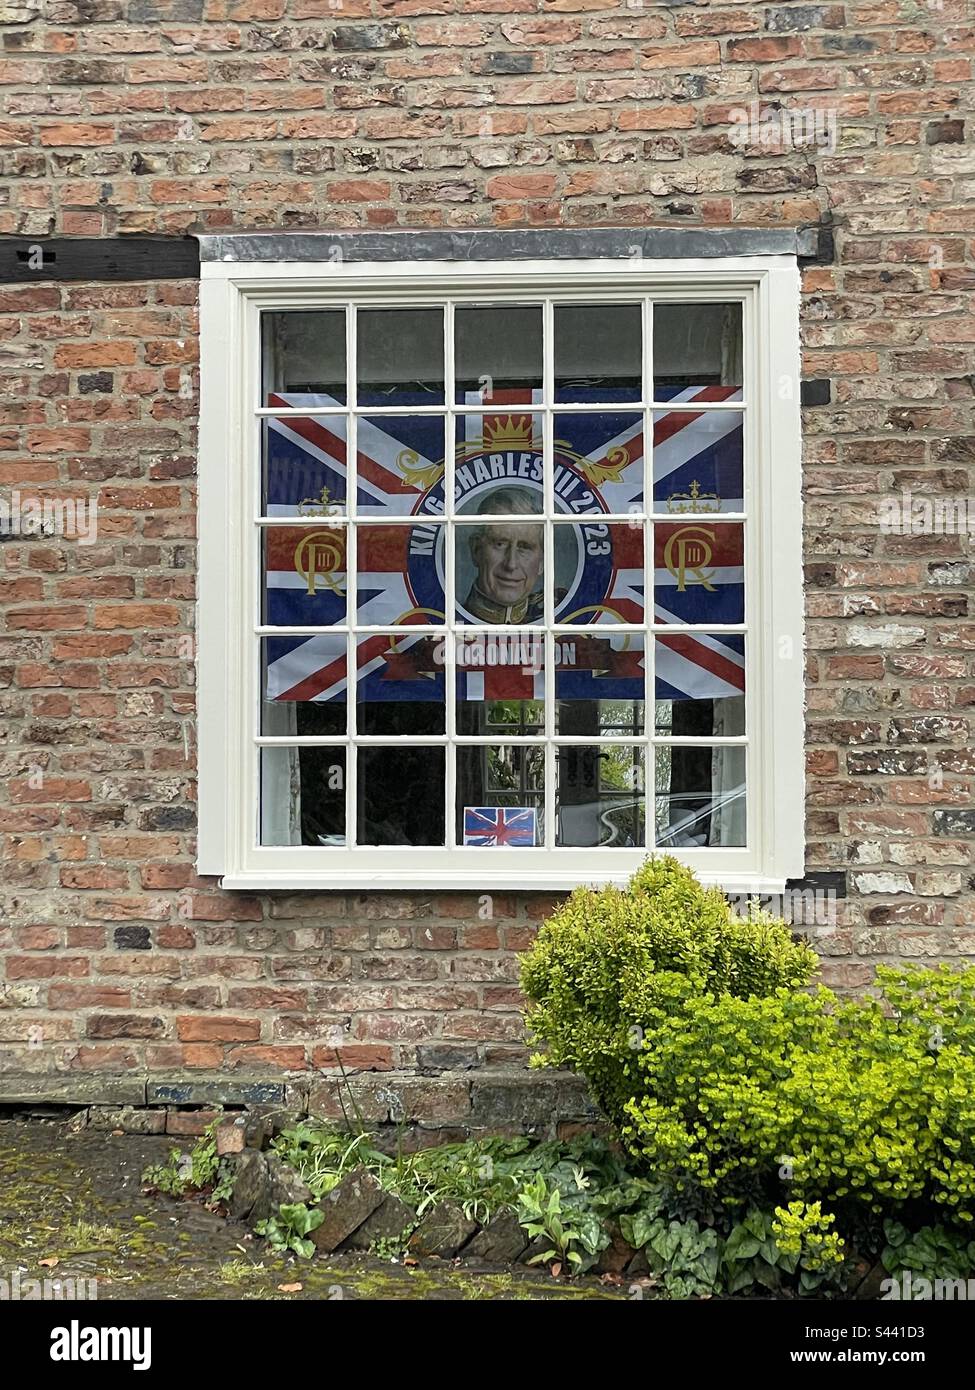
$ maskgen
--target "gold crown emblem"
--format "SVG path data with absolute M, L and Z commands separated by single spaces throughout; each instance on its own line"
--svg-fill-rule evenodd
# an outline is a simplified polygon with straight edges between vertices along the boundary
M 673 514 L 696 513 L 715 513 L 720 511 L 720 499 L 715 492 L 702 492 L 698 480 L 694 479 L 688 492 L 670 494 L 667 499 L 667 511 Z
M 541 450 L 541 442 L 534 437 L 534 420 L 531 414 L 523 415 L 485 416 L 483 423 L 483 441 L 485 449 L 510 450 Z
M 323 486 L 316 497 L 308 497 L 301 499 L 297 507 L 298 516 L 326 516 L 341 511 L 341 503 L 331 501 L 328 486 Z

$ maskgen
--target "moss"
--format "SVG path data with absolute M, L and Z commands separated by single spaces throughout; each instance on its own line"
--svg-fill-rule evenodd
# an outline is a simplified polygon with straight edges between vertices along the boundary
M 58 1258 L 57 1274 L 98 1279 L 98 1300 L 143 1298 L 281 1300 L 457 1300 L 604 1297 L 613 1296 L 592 1281 L 587 1287 L 570 1287 L 532 1271 L 481 1275 L 436 1262 L 412 1268 L 384 1263 L 366 1256 L 306 1260 L 270 1256 L 252 1241 L 239 1225 L 197 1203 L 150 1196 L 141 1191 L 140 1175 L 146 1165 L 164 1158 L 173 1141 L 163 1136 L 115 1136 L 88 1130 L 73 1132 L 60 1123 L 0 1119 L 0 1189 L 5 1217 L 0 1226 L 0 1263 L 26 1265 L 32 1278 L 51 1274 L 51 1267 L 40 1268 L 40 1259 Z M 301 1293 L 283 1294 L 278 1285 L 302 1283 Z

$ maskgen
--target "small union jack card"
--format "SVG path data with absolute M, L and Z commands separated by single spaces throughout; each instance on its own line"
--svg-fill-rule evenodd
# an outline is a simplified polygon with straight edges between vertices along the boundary
M 536 842 L 536 808 L 510 807 L 488 807 L 464 807 L 464 845 L 496 847 L 503 846 L 534 846 Z

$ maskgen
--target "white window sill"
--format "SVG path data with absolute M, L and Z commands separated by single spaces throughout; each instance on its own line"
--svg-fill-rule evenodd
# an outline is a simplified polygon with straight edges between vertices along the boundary
M 226 875 L 219 880 L 221 888 L 229 890 L 258 891 L 461 891 L 480 893 L 495 891 L 550 892 L 568 892 L 579 886 L 625 885 L 632 876 L 633 868 L 608 869 L 598 874 L 582 875 L 568 871 L 551 870 L 531 872 L 492 873 L 488 865 L 482 875 L 428 871 L 344 872 L 332 874 L 259 871 Z M 705 872 L 694 867 L 695 876 L 706 886 L 719 886 L 730 894 L 747 893 L 757 895 L 783 894 L 786 879 L 742 873 Z

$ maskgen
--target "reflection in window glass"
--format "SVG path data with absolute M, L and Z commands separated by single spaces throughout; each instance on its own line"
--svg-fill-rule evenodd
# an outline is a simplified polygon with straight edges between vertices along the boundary
M 740 847 L 746 844 L 745 752 L 742 746 L 658 745 L 655 750 L 656 842 L 659 847 L 676 849 L 711 846 Z
M 294 394 L 297 398 L 286 402 L 291 406 L 312 405 L 326 406 L 346 403 L 346 331 L 344 310 L 268 311 L 262 317 L 264 404 L 274 404 L 270 393 Z
M 642 397 L 642 314 L 640 305 L 556 305 L 554 311 L 555 401 L 639 401 Z
M 308 747 L 264 746 L 260 751 L 261 811 L 260 844 L 267 846 L 309 845 L 319 847 L 344 845 L 346 841 L 345 822 L 346 749 L 342 746 L 314 746 Z
M 628 744 L 604 744 L 563 746 L 557 749 L 556 844 L 570 846 L 610 846 L 622 848 L 644 845 L 645 841 L 645 798 L 643 749 Z
M 653 313 L 654 399 L 669 400 L 683 392 L 709 386 L 741 387 L 743 379 L 742 366 L 742 304 L 672 303 L 656 303 Z
M 542 312 L 540 306 L 513 306 L 499 307 L 457 307 L 454 320 L 456 400 L 458 404 L 472 404 L 479 400 L 486 402 L 529 404 L 542 385 Z
M 544 749 L 541 745 L 460 745 L 457 750 L 457 840 L 459 845 L 471 847 L 532 847 L 544 842 Z
M 469 735 L 485 735 L 500 731 L 520 735 L 539 735 L 544 729 L 545 656 L 543 636 L 536 630 L 529 629 L 520 631 L 458 634 L 454 639 L 456 668 L 457 732 Z
M 675 633 L 657 637 L 655 644 L 656 730 L 659 736 L 739 736 L 745 732 L 745 640 L 741 635 L 727 634 Z
M 262 639 L 264 696 L 261 713 L 261 733 L 266 736 L 319 735 L 346 734 L 347 645 L 345 633 L 325 633 L 313 636 L 285 636 Z
M 445 750 L 441 747 L 408 747 L 397 746 L 361 746 L 358 750 L 357 796 L 358 802 L 358 843 L 365 845 L 391 845 L 440 846 L 444 844 L 445 820 L 444 816 Z
M 413 308 L 409 309 L 359 309 L 357 319 L 357 358 L 358 404 L 367 406 L 424 404 L 431 405 L 444 403 L 444 367 L 443 310 L 438 308 Z
M 362 635 L 357 638 L 358 690 L 357 732 L 368 735 L 439 734 L 445 731 L 445 687 L 443 667 L 443 638 L 411 634 L 408 626 L 395 633 Z
M 744 843 L 744 747 L 720 742 L 744 736 L 745 636 L 715 629 L 744 625 L 744 526 L 721 515 L 745 510 L 742 306 L 711 302 L 566 304 L 556 290 L 549 342 L 540 304 L 458 304 L 454 311 L 453 438 L 447 436 L 446 307 L 381 308 L 276 311 L 263 315 L 261 398 L 261 485 L 259 618 L 275 635 L 260 634 L 260 733 L 283 742 L 261 750 L 261 842 L 268 845 L 362 845 L 365 864 L 373 846 L 545 847 L 545 828 L 558 847 L 646 847 L 738 846 Z M 356 393 L 346 409 L 347 328 L 354 329 Z M 643 373 L 650 360 L 642 330 L 652 308 L 653 403 Z M 347 773 L 354 779 L 355 818 L 346 825 Z
M 644 636 L 639 633 L 612 634 L 606 631 L 588 634 L 561 634 L 555 641 L 556 673 L 556 728 L 559 733 L 620 738 L 640 736 L 644 728 L 645 662 Z

